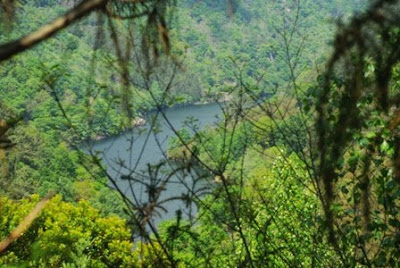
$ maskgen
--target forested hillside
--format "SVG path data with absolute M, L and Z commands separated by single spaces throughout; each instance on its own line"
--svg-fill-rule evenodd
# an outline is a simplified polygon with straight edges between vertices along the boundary
M 400 260 L 399 169 L 398 106 L 399 84 L 399 1 L 292 0 L 158 1 L 89 0 L 85 1 L 50 0 L 1 1 L 0 43 L 5 44 L 31 33 L 66 13 L 71 18 L 92 3 L 101 3 L 37 44 L 0 61 L 0 224 L 0 266 L 11 267 L 353 267 L 397 267 Z M 175 136 L 166 141 L 156 137 L 162 128 L 148 114 L 166 118 L 165 108 L 222 101 L 218 124 L 203 129 L 194 118 L 187 119 L 184 130 L 171 128 Z M 154 137 L 160 148 L 168 142 L 168 148 L 161 163 L 146 165 L 148 178 L 132 163 L 132 150 L 145 150 L 133 146 L 142 134 Z M 101 152 L 92 148 L 94 141 L 113 136 L 126 138 L 131 147 L 125 149 L 131 158 L 107 159 L 107 149 Z M 170 200 L 180 200 L 192 212 L 188 215 L 177 209 L 175 218 L 159 222 Z M 176 176 L 187 192 L 166 200 L 162 197 Z M 141 181 L 141 196 L 130 195 Z M 180 177 L 191 176 L 192 185 Z M 2 57 L 9 46 L 0 46 Z M 152 131 L 148 133 L 140 127 L 144 125 Z M 22 224 L 26 229 L 16 233 Z M 119 187 L 128 184 L 127 191 Z
M 53 39 L 2 64 L 0 86 L 5 116 L 24 121 L 15 131 L 17 147 L 8 156 L 9 167 L 6 176 L 9 180 L 2 180 L 4 194 L 17 198 L 37 192 L 44 194 L 54 188 L 69 200 L 73 199 L 73 183 L 82 176 L 78 163 L 83 161 L 60 141 L 77 143 L 85 138 L 119 133 L 126 125 L 119 103 L 120 98 L 126 98 L 119 83 L 118 68 L 113 61 L 112 43 L 99 40 L 98 23 L 94 15 L 61 32 Z M 285 27 L 283 20 L 290 24 L 296 17 L 296 3 L 273 1 L 265 3 L 254 1 L 245 1 L 234 4 L 235 14 L 230 14 L 223 2 L 205 1 L 181 1 L 173 10 L 171 21 L 171 33 L 172 47 L 183 66 L 177 77 L 164 105 L 174 105 L 184 102 L 195 102 L 201 100 L 215 100 L 217 93 L 231 91 L 235 81 L 235 64 L 244 65 L 244 71 L 250 83 L 262 76 L 265 84 L 260 87 L 264 91 L 275 91 L 277 86 L 290 80 L 287 67 L 280 32 Z M 306 69 L 323 62 L 328 43 L 332 38 L 333 20 L 339 16 L 349 16 L 351 9 L 360 8 L 360 3 L 310 2 L 304 4 L 301 9 L 295 44 L 303 42 L 302 68 Z M 16 10 L 13 25 L 5 26 L 1 40 L 4 42 L 30 32 L 65 11 L 71 5 L 62 1 L 28 2 Z M 136 115 L 155 108 L 148 90 L 136 87 L 133 91 L 131 104 Z M 161 96 L 164 89 L 154 81 L 149 87 L 154 95 Z M 69 117 L 67 123 L 56 99 L 62 103 L 64 111 Z M 71 165 L 65 165 L 66 158 L 70 161 Z M 51 169 L 44 171 L 49 168 L 48 161 L 52 162 Z

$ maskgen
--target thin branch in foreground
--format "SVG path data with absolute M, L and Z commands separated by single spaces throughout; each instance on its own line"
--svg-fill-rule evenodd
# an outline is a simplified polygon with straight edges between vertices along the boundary
M 36 204 L 34 208 L 20 223 L 4 240 L 0 242 L 0 253 L 7 249 L 9 245 L 20 237 L 31 225 L 34 220 L 38 217 L 49 201 L 52 195 L 49 195 Z
M 43 26 L 37 30 L 19 39 L 10 42 L 0 46 L 0 62 L 6 60 L 19 53 L 29 49 L 35 45 L 49 38 L 61 30 L 80 19 L 88 15 L 93 11 L 99 9 L 104 8 L 109 0 L 86 0 L 88 1 L 83 1 L 78 5 L 67 12 L 62 16 Z

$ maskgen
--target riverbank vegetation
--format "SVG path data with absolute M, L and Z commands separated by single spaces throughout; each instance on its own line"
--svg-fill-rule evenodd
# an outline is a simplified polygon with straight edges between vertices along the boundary
M 366 267 L 398 267 L 400 260 L 400 177 L 399 158 L 400 5 L 399 1 L 265 1 L 261 0 L 197 1 L 143 1 L 137 2 L 95 0 L 81 1 L 4 1 L 0 3 L 2 18 L 0 40 L 4 43 L 20 38 L 70 10 L 68 18 L 81 17 L 51 37 L 41 39 L 35 47 L 24 47 L 29 41 L 0 46 L 0 153 L 0 265 L 7 267 Z M 107 159 L 107 151 L 96 151 L 90 138 L 120 134 L 127 135 L 132 149 L 138 135 L 154 135 L 159 147 L 168 142 L 165 159 L 141 173 L 131 159 Z M 222 116 L 215 126 L 202 128 L 195 118 L 187 118 L 182 129 L 176 129 L 169 123 L 164 108 L 189 103 L 225 100 L 230 99 L 221 106 Z M 148 134 L 128 130 L 149 111 L 162 118 L 175 135 L 166 141 L 157 138 L 160 127 L 152 117 L 147 119 Z M 191 211 L 176 210 L 175 217 L 160 222 L 171 201 L 180 201 Z M 185 188 L 185 193 L 165 198 L 163 194 L 177 183 Z M 135 196 L 135 187 L 141 187 L 144 198 Z

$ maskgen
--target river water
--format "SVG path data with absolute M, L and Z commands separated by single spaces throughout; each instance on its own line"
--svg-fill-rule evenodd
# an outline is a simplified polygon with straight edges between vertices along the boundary
M 213 127 L 218 121 L 222 114 L 220 104 L 212 103 L 213 104 L 196 105 L 192 105 L 174 108 L 170 108 L 163 111 L 166 118 L 159 112 L 152 112 L 147 115 L 146 120 L 146 125 L 126 132 L 118 136 L 108 138 L 95 142 L 92 148 L 93 152 L 98 152 L 104 163 L 107 167 L 108 172 L 125 195 L 136 203 L 140 205 L 146 204 L 149 200 L 148 185 L 161 186 L 166 179 L 167 181 L 170 171 L 177 165 L 171 164 L 169 160 L 163 167 L 155 168 L 160 162 L 164 160 L 169 138 L 174 136 L 173 128 L 178 130 L 185 126 L 184 122 L 190 119 L 196 119 L 196 125 L 201 129 L 208 125 Z M 181 196 L 186 193 L 195 191 L 201 188 L 206 184 L 200 182 L 195 178 L 197 173 L 192 171 L 190 173 L 186 172 L 178 172 L 168 180 L 159 200 L 165 200 Z M 191 217 L 196 213 L 197 209 L 193 204 L 189 205 L 185 204 L 182 200 L 171 200 L 162 204 L 163 209 L 158 209 L 159 214 L 155 215 L 155 225 L 161 220 L 174 218 L 178 210 L 182 211 L 184 217 Z M 157 127 L 156 131 L 149 126 L 151 122 L 156 122 Z

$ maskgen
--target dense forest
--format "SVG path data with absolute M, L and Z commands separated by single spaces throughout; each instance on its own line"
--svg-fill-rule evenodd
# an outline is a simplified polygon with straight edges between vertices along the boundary
M 400 257 L 400 2 L 395 0 L 360 1 L 327 0 L 247 0 L 207 1 L 46 0 L 0 1 L 0 267 L 399 267 Z M 215 122 L 206 124 L 196 117 L 189 117 L 177 128 L 173 123 L 169 111 L 186 115 L 195 107 L 212 107 L 205 104 L 217 105 L 219 112 Z M 159 151 L 149 148 L 151 141 Z

